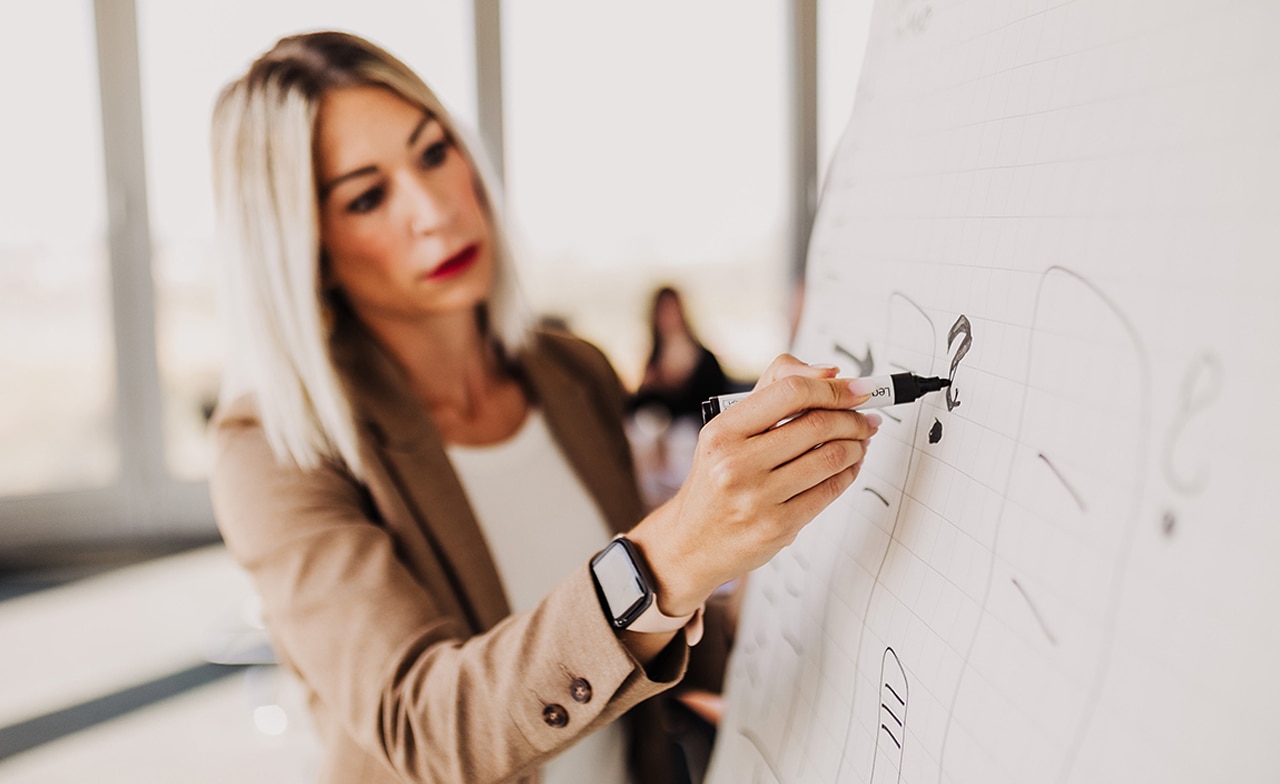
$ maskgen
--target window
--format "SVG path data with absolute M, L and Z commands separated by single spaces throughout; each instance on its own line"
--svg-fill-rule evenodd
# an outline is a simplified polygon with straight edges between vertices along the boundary
M 520 276 L 531 301 L 542 314 L 557 316 L 605 349 L 627 382 L 637 383 L 648 349 L 648 305 L 654 286 L 667 280 L 680 286 L 696 330 L 733 376 L 757 375 L 788 341 L 788 133 L 786 8 L 779 0 L 722 0 L 694 3 L 667 0 L 638 4 L 601 3 L 594 0 L 544 0 L 503 4 L 503 57 L 508 205 L 517 247 L 524 260 Z
M 205 416 L 219 386 L 221 337 L 214 299 L 209 124 L 216 92 L 281 35 L 318 28 L 349 29 L 380 43 L 421 73 L 465 126 L 477 126 L 476 32 L 486 47 L 498 37 L 493 12 L 474 30 L 473 13 L 500 7 L 457 0 L 239 0 L 197 5 L 150 0 L 51 0 L 0 11 L 0 23 L 23 31 L 0 54 L 7 123 L 0 161 L 7 183 L 0 199 L 0 439 L 0 508 L 8 543 L 69 541 L 79 536 L 209 533 Z M 632 7 L 578 0 L 501 4 L 503 80 L 485 72 L 486 86 L 503 86 L 507 199 L 530 300 L 544 314 L 561 317 L 608 352 L 627 381 L 637 382 L 648 347 L 648 304 L 658 283 L 678 284 L 700 335 L 738 380 L 751 380 L 789 341 L 792 197 L 790 5 L 779 0 L 657 1 Z M 834 18 L 823 3 L 820 40 Z
M 13 31 L 0 49 L 0 94 L 5 95 L 5 141 L 0 147 L 0 169 L 6 176 L 0 191 L 0 360 L 0 495 L 12 496 L 101 487 L 114 483 L 121 468 L 114 419 L 116 397 L 109 269 L 107 256 L 105 194 L 94 31 L 90 5 L 76 0 L 53 0 L 41 3 L 3 6 L 0 27 Z
M 818 0 L 818 37 L 818 148 L 819 183 L 823 182 L 840 139 L 849 122 L 865 53 L 873 2 L 869 0 Z

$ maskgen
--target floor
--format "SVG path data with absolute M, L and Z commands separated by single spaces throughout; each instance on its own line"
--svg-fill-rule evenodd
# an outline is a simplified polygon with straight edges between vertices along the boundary
M 306 782 L 314 780 L 318 750 L 297 682 L 273 663 L 248 579 L 217 543 L 111 568 L 99 567 L 0 573 L 0 782 L 11 784 L 82 781 L 191 783 L 218 782 Z

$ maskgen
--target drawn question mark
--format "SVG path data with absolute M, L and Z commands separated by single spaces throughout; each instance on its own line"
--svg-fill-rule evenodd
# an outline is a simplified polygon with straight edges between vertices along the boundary
M 948 411 L 952 411 L 961 404 L 954 382 L 957 368 L 972 346 L 972 332 L 970 320 L 962 313 L 951 327 L 948 334 L 948 352 L 950 352 L 958 336 L 962 338 L 951 362 L 949 379 L 954 383 L 946 388 L 945 396 Z

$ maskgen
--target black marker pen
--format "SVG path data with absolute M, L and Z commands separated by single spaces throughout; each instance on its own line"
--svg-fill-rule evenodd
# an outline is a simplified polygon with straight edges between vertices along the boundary
M 893 375 L 869 377 L 861 379 L 872 391 L 872 397 L 868 401 L 856 407 L 856 410 L 879 408 L 900 404 L 914 402 L 927 393 L 940 390 L 950 385 L 950 379 L 935 377 L 924 377 L 909 373 L 898 373 Z M 702 403 L 702 413 L 704 424 L 729 407 L 747 398 L 752 392 L 742 392 L 714 397 Z

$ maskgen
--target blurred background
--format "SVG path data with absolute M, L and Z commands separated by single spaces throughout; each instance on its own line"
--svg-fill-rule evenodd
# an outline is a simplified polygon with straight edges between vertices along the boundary
M 502 179 L 526 296 L 537 311 L 600 345 L 632 388 L 640 384 L 649 350 L 649 306 L 658 285 L 678 286 L 689 319 L 730 377 L 748 384 L 788 343 L 799 303 L 806 243 L 825 168 L 852 107 L 862 58 L 871 0 L 651 0 L 645 4 L 576 0 L 220 0 L 44 0 L 0 3 L 0 95 L 5 96 L 0 137 L 0 573 L 0 781 L 308 781 L 314 750 L 295 685 L 275 669 L 247 581 L 221 550 L 208 501 L 206 424 L 219 384 L 221 334 L 214 291 L 212 197 L 208 156 L 210 112 L 218 90 L 282 35 L 321 28 L 345 29 L 372 39 L 417 70 L 481 142 Z

